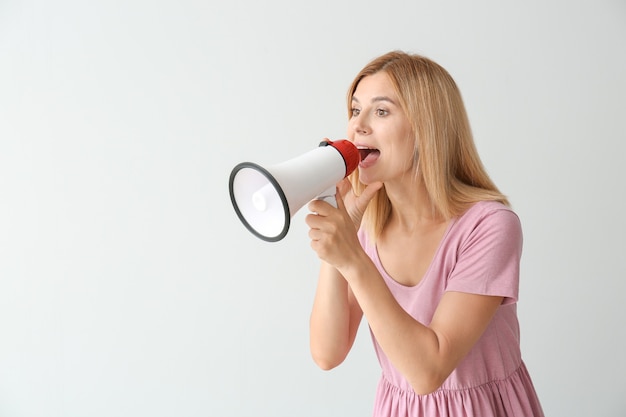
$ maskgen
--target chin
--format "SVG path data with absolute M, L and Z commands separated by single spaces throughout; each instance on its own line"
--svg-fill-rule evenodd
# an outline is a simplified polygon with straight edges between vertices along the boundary
M 364 185 L 366 185 L 366 186 L 379 180 L 376 179 L 360 170 L 359 173 L 359 182 Z

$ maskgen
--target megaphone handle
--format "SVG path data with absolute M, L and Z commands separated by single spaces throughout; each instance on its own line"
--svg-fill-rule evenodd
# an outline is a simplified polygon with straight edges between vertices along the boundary
M 322 200 L 327 202 L 333 206 L 333 207 L 337 208 L 337 204 L 335 195 L 336 193 L 336 186 L 332 186 L 320 194 L 317 198 L 318 200 Z

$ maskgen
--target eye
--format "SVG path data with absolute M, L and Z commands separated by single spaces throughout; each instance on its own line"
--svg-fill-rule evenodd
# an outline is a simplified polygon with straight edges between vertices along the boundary
M 382 117 L 383 117 L 389 114 L 389 112 L 387 110 L 383 109 L 377 109 L 376 111 L 376 115 Z
M 352 117 L 355 117 L 359 115 L 360 113 L 360 109 L 356 108 L 353 107 L 351 110 Z

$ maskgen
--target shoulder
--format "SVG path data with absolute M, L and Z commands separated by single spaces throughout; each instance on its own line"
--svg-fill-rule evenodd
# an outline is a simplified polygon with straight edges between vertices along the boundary
M 453 220 L 453 224 L 450 231 L 452 236 L 459 246 L 473 245 L 479 241 L 487 241 L 518 245 L 521 246 L 522 240 L 522 231 L 520 219 L 516 213 L 509 207 L 501 203 L 493 201 L 482 201 L 474 204 L 470 207 L 460 216 Z
M 510 214 L 516 217 L 516 214 L 511 207 L 497 201 L 480 201 L 471 205 L 460 217 L 472 218 L 475 217 L 483 217 L 495 213 L 501 212 Z
M 455 219 L 455 223 L 469 227 L 474 227 L 486 223 L 490 225 L 497 226 L 497 225 L 521 228 L 520 219 L 513 209 L 499 202 L 493 201 L 480 201 L 469 207 L 462 215 Z
M 504 296 L 506 304 L 516 301 L 518 296 L 519 270 L 523 244 L 521 227 L 518 215 L 510 208 L 500 203 L 486 201 L 473 204 L 462 216 L 455 219 L 450 231 L 446 255 L 452 271 L 448 277 L 447 290 Z

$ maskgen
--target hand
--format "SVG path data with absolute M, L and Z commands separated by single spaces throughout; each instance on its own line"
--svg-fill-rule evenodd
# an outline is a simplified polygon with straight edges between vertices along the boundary
M 349 182 L 345 180 L 338 185 L 336 197 L 337 203 L 337 209 L 323 200 L 314 200 L 310 202 L 308 207 L 314 214 L 307 215 L 305 221 L 310 228 L 309 235 L 311 239 L 311 246 L 322 260 L 332 265 L 339 270 L 343 267 L 349 265 L 362 250 L 358 241 L 357 232 L 364 212 L 368 204 L 382 184 L 381 183 L 369 185 L 362 195 L 357 197 L 354 193 Z
M 376 194 L 382 187 L 384 185 L 380 182 L 376 182 L 368 185 L 360 196 L 357 197 L 350 182 L 346 177 L 340 182 L 338 184 L 338 193 L 344 201 L 347 211 L 354 223 L 356 229 L 359 229 L 363 215 L 369 203 Z

